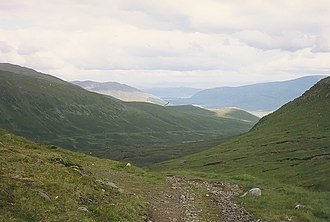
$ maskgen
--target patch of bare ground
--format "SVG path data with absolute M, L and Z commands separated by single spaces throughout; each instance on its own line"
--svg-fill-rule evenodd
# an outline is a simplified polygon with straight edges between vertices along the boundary
M 215 183 L 211 183 L 199 180 L 192 180 L 180 177 L 170 176 L 167 179 L 165 189 L 157 194 L 154 193 L 150 194 L 150 200 L 151 212 L 150 217 L 146 220 L 149 222 L 214 222 L 222 221 L 227 222 L 247 222 L 262 221 L 256 219 L 242 207 L 234 202 L 233 198 L 241 193 L 239 186 L 232 184 L 219 182 Z

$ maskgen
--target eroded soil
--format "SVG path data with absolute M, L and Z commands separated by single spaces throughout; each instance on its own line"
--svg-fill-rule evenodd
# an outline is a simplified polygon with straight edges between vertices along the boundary
M 229 222 L 243 222 L 262 221 L 256 219 L 242 207 L 237 204 L 233 199 L 233 197 L 241 193 L 239 186 L 227 183 L 220 183 L 222 182 L 213 183 L 197 180 L 190 180 L 185 178 L 173 176 L 168 176 L 165 189 L 159 193 L 150 195 L 151 214 L 147 220 L 149 222 L 216 222 L 220 221 Z

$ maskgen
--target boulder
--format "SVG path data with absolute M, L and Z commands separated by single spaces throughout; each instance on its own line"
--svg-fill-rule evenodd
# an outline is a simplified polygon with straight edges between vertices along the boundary
M 106 182 L 106 186 L 107 185 L 113 188 L 118 189 L 118 187 L 115 183 L 111 182 Z
M 85 207 L 78 207 L 78 210 L 84 212 L 89 212 L 89 210 Z
M 245 197 L 248 193 L 249 194 L 253 196 L 261 196 L 261 189 L 259 188 L 253 188 L 243 194 L 241 197 Z

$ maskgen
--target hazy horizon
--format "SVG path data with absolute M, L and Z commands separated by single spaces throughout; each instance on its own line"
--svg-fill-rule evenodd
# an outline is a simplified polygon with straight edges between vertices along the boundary
M 202 89 L 200 90 L 218 87 L 237 87 L 241 86 L 257 84 L 261 83 L 276 82 L 287 81 L 305 77 L 318 76 L 322 76 L 326 77 L 330 75 L 323 75 L 319 74 L 321 75 L 309 75 L 301 76 L 293 78 L 277 80 L 254 81 L 240 82 L 229 82 L 225 83 L 215 84 L 210 83 L 207 87 L 200 87 L 183 83 L 169 83 L 169 85 L 165 85 L 161 83 L 157 84 L 149 85 L 131 85 L 127 83 L 112 81 L 111 80 L 107 81 L 97 81 L 88 79 L 82 80 L 75 80 L 69 82 L 78 81 L 92 81 L 101 83 L 110 82 L 114 82 L 127 85 L 130 86 L 140 89 L 144 89 L 161 88 L 189 88 Z
M 288 80 L 310 75 L 330 75 L 330 24 L 330 9 L 327 1 L 320 0 L 312 1 L 297 0 L 289 1 L 222 1 L 208 0 L 178 1 L 170 0 L 159 2 L 153 2 L 145 0 L 78 1 L 74 0 L 68 1 L 45 2 L 40 0 L 22 1 L 17 0 L 7 1 L 0 0 L 0 62 L 6 62 L 28 67 L 51 74 L 68 81 L 79 80 L 91 80 L 101 82 L 114 81 L 140 88 L 185 86 L 204 89 L 219 86 L 236 86 L 264 82 Z

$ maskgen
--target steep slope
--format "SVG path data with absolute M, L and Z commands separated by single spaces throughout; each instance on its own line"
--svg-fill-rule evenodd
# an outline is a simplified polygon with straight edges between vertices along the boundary
M 162 179 L 135 167 L 125 167 L 125 164 L 109 160 L 104 160 L 92 157 L 79 153 L 66 150 L 53 146 L 43 146 L 14 135 L 0 129 L 0 221 L 139 221 L 143 222 L 149 213 L 146 194 L 160 186 Z
M 5 71 L 0 71 L 0 126 L 18 134 L 26 136 L 36 141 L 51 144 L 55 144 L 67 148 L 79 150 L 84 152 L 103 157 L 118 159 L 138 160 L 139 164 L 148 164 L 144 161 L 148 156 L 148 148 L 152 145 L 166 144 L 166 152 L 170 152 L 168 145 L 188 142 L 192 140 L 196 141 L 212 139 L 221 139 L 242 133 L 250 129 L 254 124 L 239 120 L 210 116 L 204 116 L 179 112 L 171 108 L 145 103 L 126 103 L 112 97 L 89 92 L 79 87 L 51 76 L 33 71 L 27 70 L 28 74 L 16 73 Z M 162 151 L 158 155 L 162 161 L 173 157 L 162 157 Z M 13 69 L 23 69 L 25 68 L 13 66 Z
M 115 82 L 105 82 L 83 81 L 73 81 L 72 83 L 92 92 L 96 92 L 102 94 L 111 96 L 119 99 L 125 101 L 130 101 L 147 102 L 162 105 L 166 104 L 168 102 L 166 102 L 160 98 L 151 94 L 144 92 L 133 87 Z
M 281 106 L 299 96 L 314 84 L 326 76 L 309 76 L 287 81 L 263 83 L 236 87 L 221 87 L 203 90 L 197 93 L 190 98 L 186 99 L 180 99 L 168 100 L 174 104 L 194 104 L 209 108 L 224 107 L 237 107 L 245 110 L 254 111 L 273 111 L 277 109 Z
M 292 221 L 330 221 L 330 215 L 330 123 L 330 76 L 319 82 L 301 96 L 273 113 L 261 119 L 257 125 L 247 133 L 206 151 L 174 160 L 154 165 L 151 169 L 160 171 L 205 177 L 214 180 L 230 180 L 243 185 L 248 189 L 255 187 L 261 187 L 263 196 L 259 198 L 248 197 L 240 199 L 248 210 L 257 216 L 261 216 L 267 221 L 288 221 L 288 217 Z M 301 209 L 294 209 L 298 204 L 303 205 Z
M 261 119 L 250 132 L 214 148 L 191 156 L 159 165 L 157 169 L 182 168 L 208 172 L 219 172 L 234 175 L 238 173 L 245 173 L 260 177 L 270 177 L 285 182 L 317 190 L 325 190 L 329 191 L 330 173 L 330 76 L 319 82 L 300 97 L 287 104 L 277 111 Z

